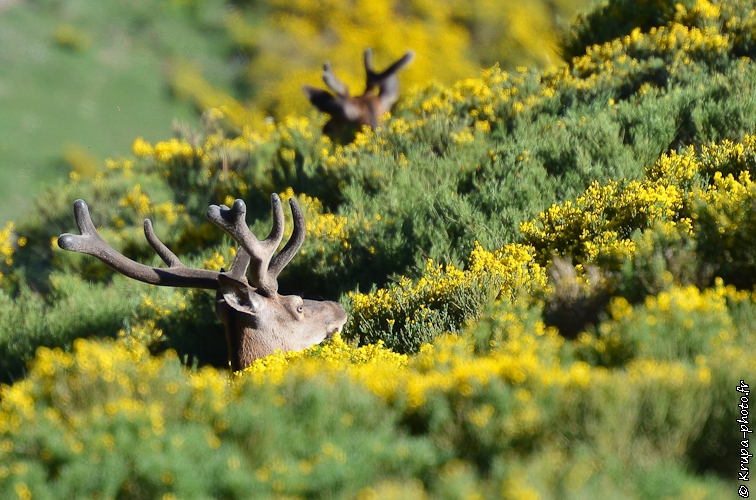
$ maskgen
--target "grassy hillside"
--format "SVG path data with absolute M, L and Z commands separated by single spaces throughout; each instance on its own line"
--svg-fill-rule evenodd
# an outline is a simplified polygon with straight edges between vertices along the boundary
M 105 158 L 129 155 L 131 140 L 138 134 L 157 139 L 169 131 L 173 119 L 192 120 L 194 113 L 190 105 L 170 98 L 165 80 L 170 63 L 180 57 L 202 57 L 200 37 L 191 23 L 181 21 L 181 12 L 167 12 L 166 17 L 149 15 L 149 2 L 123 4 L 119 2 L 95 3 L 83 1 L 62 2 L 50 1 L 12 3 L 0 12 L 0 42 L 4 48 L 1 54 L 0 101 L 3 111 L 0 123 L 0 221 L 14 220 L 27 212 L 29 200 L 55 181 L 66 176 L 72 168 L 91 172 L 101 168 Z M 204 50 L 207 57 L 216 49 L 209 43 Z M 175 37 L 185 41 L 185 48 L 171 42 Z
M 451 85 L 432 83 L 407 92 L 378 131 L 362 130 L 351 144 L 336 143 L 321 134 L 323 117 L 298 117 L 239 130 L 224 109 L 209 109 L 198 131 L 183 127 L 170 140 L 135 139 L 131 156 L 108 162 L 106 172 L 77 174 L 37 200 L 32 212 L 0 233 L 3 278 L 0 299 L 0 374 L 7 383 L 0 395 L 0 472 L 2 496 L 165 498 L 203 497 L 424 498 L 736 498 L 741 440 L 737 388 L 756 373 L 756 241 L 756 83 L 752 34 L 756 28 L 756 1 L 630 2 L 615 0 L 580 18 L 563 44 L 571 62 L 546 69 L 524 68 L 509 72 L 495 67 Z M 202 216 L 208 204 L 244 198 L 256 235 L 268 231 L 270 192 L 297 197 L 307 217 L 307 241 L 280 278 L 282 291 L 341 299 L 351 316 L 342 337 L 303 352 L 268 356 L 239 374 L 227 374 L 224 346 L 210 293 L 150 287 L 117 276 L 93 259 L 57 249 L 56 235 L 73 229 L 72 201 L 84 197 L 105 240 L 132 258 L 158 263 L 141 234 L 142 219 L 152 217 L 159 236 L 193 267 L 228 268 L 232 244 Z

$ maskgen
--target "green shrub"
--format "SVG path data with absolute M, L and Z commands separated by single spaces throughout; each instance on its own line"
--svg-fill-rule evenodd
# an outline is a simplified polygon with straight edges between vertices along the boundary
M 748 170 L 740 176 L 738 183 L 731 174 L 725 178 L 719 173 L 714 176 L 712 189 L 705 193 L 701 193 L 694 216 L 694 228 L 696 232 L 698 243 L 697 249 L 701 260 L 712 266 L 716 275 L 740 288 L 751 288 L 756 282 L 756 256 L 753 240 L 756 229 L 756 186 L 750 180 Z
M 645 0 L 640 2 L 624 0 L 608 0 L 598 7 L 586 13 L 580 14 L 573 22 L 572 29 L 562 44 L 563 56 L 568 59 L 584 54 L 587 46 L 599 45 L 629 35 L 636 27 L 645 33 L 652 28 L 666 26 L 674 17 L 677 4 L 687 9 L 696 3 L 691 0 L 684 2 L 677 2 L 669 0 Z
M 223 497 L 227 498 L 270 497 L 281 494 L 336 498 L 352 497 L 363 487 L 385 477 L 409 478 L 434 464 L 428 445 L 421 439 L 407 437 L 395 428 L 395 419 L 388 407 L 377 404 L 375 396 L 344 380 L 329 381 L 322 377 L 284 381 L 280 384 L 238 383 L 231 387 L 225 375 L 209 369 L 188 375 L 173 353 L 157 359 L 142 349 L 130 350 L 121 345 L 77 341 L 72 354 L 41 349 L 27 379 L 3 390 L 1 430 L 3 437 L 0 489 L 6 497 L 22 491 L 46 498 L 105 496 L 131 498 L 160 497 L 169 493 L 178 497 Z
M 43 346 L 69 349 L 75 339 L 93 336 L 114 337 L 129 319 L 139 302 L 138 285 L 119 280 L 117 286 L 106 286 L 87 283 L 74 275 L 56 274 L 49 279 L 53 289 L 45 299 L 24 285 L 15 297 L 0 290 L 0 383 L 9 383 L 22 378 L 26 371 L 26 365 L 34 357 L 36 349 Z

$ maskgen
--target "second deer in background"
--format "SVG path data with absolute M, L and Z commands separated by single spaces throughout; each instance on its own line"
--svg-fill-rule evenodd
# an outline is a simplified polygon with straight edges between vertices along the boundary
M 324 133 L 329 136 L 340 135 L 346 132 L 351 134 L 362 125 L 368 125 L 374 128 L 378 126 L 378 118 L 386 112 L 390 110 L 398 98 L 399 92 L 399 83 L 397 72 L 409 65 L 414 58 L 414 52 L 408 51 L 405 55 L 382 72 L 378 74 L 373 68 L 372 49 L 367 48 L 364 53 L 364 63 L 366 74 L 366 88 L 362 95 L 356 96 L 350 96 L 348 87 L 336 77 L 332 71 L 329 63 L 324 63 L 323 81 L 334 93 L 307 85 L 303 85 L 303 89 L 312 104 L 321 111 L 329 114 L 331 118 L 324 127 Z

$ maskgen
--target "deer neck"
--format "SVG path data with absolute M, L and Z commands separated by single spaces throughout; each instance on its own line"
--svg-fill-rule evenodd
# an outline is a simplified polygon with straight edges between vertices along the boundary
M 241 314 L 235 311 L 223 299 L 219 294 L 216 301 L 216 313 L 224 326 L 227 343 L 229 364 L 232 371 L 238 371 L 244 369 L 257 359 L 275 351 L 274 339 L 257 329 L 255 324 L 250 324 L 250 316 Z
M 256 360 L 272 353 L 277 349 L 281 349 L 280 343 L 274 341 L 277 340 L 255 328 L 243 321 L 235 314 L 229 314 L 225 325 L 229 359 L 231 369 L 234 371 L 242 370 L 251 364 Z

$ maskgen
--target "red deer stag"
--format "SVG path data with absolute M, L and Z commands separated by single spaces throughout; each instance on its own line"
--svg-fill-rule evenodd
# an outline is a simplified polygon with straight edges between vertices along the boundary
M 398 97 L 399 91 L 399 82 L 397 73 L 409 64 L 414 58 L 414 53 L 410 50 L 400 59 L 394 63 L 381 73 L 376 73 L 373 68 L 372 55 L 372 49 L 366 49 L 364 53 L 364 63 L 366 74 L 366 88 L 361 96 L 350 96 L 348 87 L 336 77 L 332 71 L 329 63 L 324 63 L 323 81 L 335 94 L 307 85 L 303 85 L 303 90 L 312 104 L 321 111 L 329 114 L 331 118 L 324 128 L 324 133 L 330 136 L 344 130 L 353 130 L 364 125 L 368 125 L 375 129 L 378 125 L 378 118 L 391 109 Z
M 229 272 L 187 268 L 156 236 L 149 218 L 144 221 L 144 231 L 147 241 L 168 267 L 164 268 L 150 267 L 134 261 L 117 252 L 102 239 L 91 220 L 87 204 L 81 199 L 74 203 L 75 219 L 81 235 L 64 234 L 59 237 L 58 244 L 63 249 L 92 255 L 127 277 L 150 284 L 162 286 L 198 288 L 216 290 L 216 313 L 225 326 L 230 365 L 233 370 L 243 369 L 256 359 L 280 350 L 284 351 L 299 350 L 319 343 L 339 331 L 346 321 L 347 315 L 341 305 L 335 302 L 302 299 L 299 295 L 279 295 L 277 277 L 298 251 L 305 238 L 305 218 L 295 198 L 290 198 L 290 204 L 294 222 L 292 235 L 282 250 L 274 256 L 284 234 L 284 215 L 279 195 L 273 194 L 271 198 L 273 213 L 273 226 L 266 240 L 258 240 L 246 224 L 246 204 L 238 198 L 232 208 L 212 204 L 207 211 L 207 218 L 231 235 L 240 246 Z M 246 275 L 249 267 L 249 282 Z

